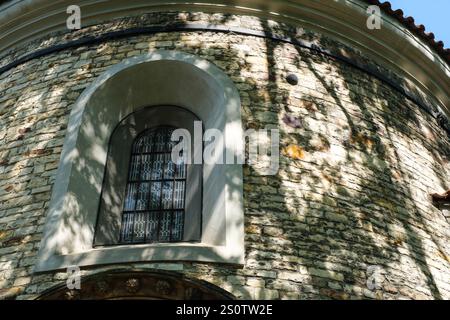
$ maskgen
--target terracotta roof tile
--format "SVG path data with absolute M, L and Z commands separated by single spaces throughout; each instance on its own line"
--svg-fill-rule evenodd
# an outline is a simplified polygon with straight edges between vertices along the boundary
M 395 18 L 402 24 L 422 39 L 432 48 L 450 65 L 450 48 L 444 48 L 444 43 L 441 41 L 436 41 L 434 33 L 430 32 L 426 32 L 426 29 L 424 25 L 416 25 L 413 17 L 409 16 L 405 17 L 403 12 L 401 9 L 393 10 L 391 5 L 389 1 L 381 2 L 378 0 L 364 0 L 372 5 L 376 5 L 380 7 L 385 13 Z

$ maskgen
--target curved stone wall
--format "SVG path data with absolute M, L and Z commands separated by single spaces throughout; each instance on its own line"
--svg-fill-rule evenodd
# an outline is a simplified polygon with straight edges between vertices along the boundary
M 223 70 L 235 83 L 241 98 L 244 129 L 272 127 L 280 128 L 281 149 L 280 170 L 276 176 L 262 176 L 256 167 L 244 166 L 245 236 L 245 267 L 197 263 L 142 263 L 91 267 L 81 270 L 86 275 L 116 269 L 160 269 L 176 271 L 192 278 L 208 281 L 230 292 L 238 298 L 289 299 L 333 298 L 416 299 L 450 298 L 450 228 L 445 213 L 432 205 L 428 194 L 450 189 L 450 145 L 448 135 L 431 114 L 407 97 L 404 92 L 433 109 L 433 99 L 422 94 L 403 77 L 375 64 L 356 50 L 345 47 L 337 40 L 274 22 L 246 16 L 180 12 L 139 16 L 97 25 L 72 33 L 40 39 L 21 52 L 58 43 L 61 39 L 69 41 L 83 36 L 139 26 L 163 25 L 166 21 L 217 23 L 263 31 L 267 34 L 291 35 L 295 31 L 297 37 L 359 62 L 352 64 L 322 53 L 268 37 L 210 31 L 190 31 L 150 34 L 110 40 L 56 52 L 25 62 L 0 74 L 0 238 L 0 293 L 5 298 L 32 299 L 50 287 L 63 283 L 68 275 L 64 272 L 33 274 L 34 266 L 71 107 L 83 90 L 107 68 L 127 58 L 158 49 L 183 51 L 207 59 Z M 374 69 L 406 91 L 402 92 L 368 71 Z M 298 85 L 290 85 L 285 77 L 292 73 L 298 76 Z

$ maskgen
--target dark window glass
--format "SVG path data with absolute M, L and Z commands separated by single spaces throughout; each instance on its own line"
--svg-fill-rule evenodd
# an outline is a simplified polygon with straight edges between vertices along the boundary
M 175 142 L 171 142 L 171 135 L 175 128 L 171 127 L 157 127 L 144 132 L 135 139 L 133 143 L 123 210 L 120 237 L 120 243 L 178 242 L 183 240 L 185 205 L 186 173 L 186 164 L 176 164 L 171 161 L 171 152 Z

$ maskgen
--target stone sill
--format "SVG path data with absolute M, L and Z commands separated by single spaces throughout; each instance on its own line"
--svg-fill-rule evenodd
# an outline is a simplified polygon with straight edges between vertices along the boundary
M 222 263 L 240 265 L 244 265 L 244 252 L 238 248 L 238 249 L 227 246 L 213 246 L 202 243 L 165 244 L 118 245 L 118 246 L 92 248 L 90 250 L 78 253 L 63 255 L 53 255 L 47 259 L 42 259 L 36 263 L 34 271 L 36 273 L 65 269 L 70 266 L 76 266 L 80 267 L 109 264 L 139 262 L 174 262 L 189 261 L 213 263 Z

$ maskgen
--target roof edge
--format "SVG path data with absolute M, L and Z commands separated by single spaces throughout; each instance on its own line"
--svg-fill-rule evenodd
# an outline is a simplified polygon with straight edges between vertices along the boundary
M 387 1 L 381 2 L 378 0 L 362 0 L 370 4 L 379 6 L 382 11 L 386 14 L 394 18 L 409 30 L 424 41 L 442 57 L 449 66 L 450 64 L 450 48 L 444 48 L 445 45 L 443 41 L 436 41 L 435 36 L 433 32 L 426 32 L 426 28 L 423 24 L 417 25 L 415 23 L 415 19 L 411 16 L 405 16 L 402 9 L 393 10 L 391 3 Z

